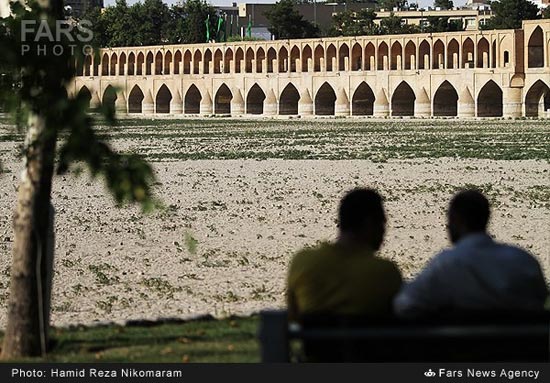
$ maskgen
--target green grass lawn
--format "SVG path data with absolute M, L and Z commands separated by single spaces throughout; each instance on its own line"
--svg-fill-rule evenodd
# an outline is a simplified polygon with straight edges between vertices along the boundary
M 54 348 L 45 359 L 41 358 L 24 359 L 25 362 L 173 362 L 186 362 L 196 363 L 209 362 L 259 362 L 260 357 L 257 336 L 258 316 L 242 318 L 235 318 L 216 320 L 200 320 L 177 324 L 162 324 L 151 326 L 123 327 L 119 326 L 81 327 L 62 329 L 52 329 L 51 334 L 56 343 Z

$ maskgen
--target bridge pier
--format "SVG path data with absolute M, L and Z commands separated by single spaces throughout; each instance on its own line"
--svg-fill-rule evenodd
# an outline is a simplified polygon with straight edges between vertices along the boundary
M 503 117 L 508 118 L 514 118 L 522 116 L 522 88 L 517 88 L 509 87 L 503 89 Z

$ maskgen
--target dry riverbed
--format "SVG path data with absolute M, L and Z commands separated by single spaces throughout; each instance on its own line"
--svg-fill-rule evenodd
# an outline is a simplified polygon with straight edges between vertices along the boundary
M 475 186 L 484 190 L 494 206 L 491 231 L 497 239 L 518 244 L 536 255 L 550 276 L 550 174 L 548 140 L 550 130 L 544 123 L 530 122 L 527 127 L 504 122 L 510 132 L 478 126 L 481 136 L 488 135 L 487 141 L 479 143 L 478 155 L 449 155 L 447 122 L 439 122 L 440 128 L 416 126 L 420 133 L 430 129 L 439 141 L 426 137 L 422 144 L 436 151 L 398 151 L 420 137 L 413 132 L 400 139 L 391 131 L 361 131 L 363 123 L 346 125 L 340 134 L 334 131 L 335 121 L 309 122 L 313 126 L 305 133 L 282 122 L 256 123 L 259 134 L 233 127 L 239 122 L 211 122 L 197 128 L 175 128 L 192 122 L 173 122 L 174 127 L 141 126 L 139 121 L 133 121 L 110 135 L 116 148 L 142 153 L 153 163 L 157 177 L 155 192 L 165 205 L 163 210 L 145 216 L 135 207 L 115 208 L 100 179 L 92 180 L 86 175 L 57 177 L 54 181 L 53 200 L 56 211 L 56 256 L 52 321 L 55 325 L 176 316 L 183 317 L 207 313 L 219 316 L 250 313 L 265 308 L 283 306 L 286 269 L 292 253 L 304 246 L 334 238 L 337 203 L 345 191 L 356 186 L 375 187 L 384 194 L 389 217 L 387 236 L 381 255 L 397 262 L 407 278 L 417 273 L 433 254 L 446 246 L 445 211 L 449 198 L 462 186 Z M 0 126 L 0 151 L 3 171 L 0 177 L 0 328 L 5 324 L 12 242 L 11 215 L 13 210 L 20 163 L 16 156 L 19 137 L 7 124 Z M 288 143 L 289 134 L 275 132 L 277 123 L 280 129 L 295 129 L 296 141 Z M 300 143 L 300 134 L 308 136 L 309 144 Z M 301 157 L 295 153 L 297 149 L 310 152 Z M 341 153 L 338 157 L 327 157 L 323 153 Z M 209 153 L 192 159 L 192 153 Z M 459 134 L 470 139 L 466 129 Z M 351 156 L 362 150 L 364 157 Z M 391 149 L 382 140 L 392 141 Z M 321 134 L 325 140 L 315 145 Z

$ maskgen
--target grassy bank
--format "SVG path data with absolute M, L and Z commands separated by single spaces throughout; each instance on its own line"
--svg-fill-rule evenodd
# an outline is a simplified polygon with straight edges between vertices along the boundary
M 66 329 L 52 329 L 52 337 L 56 346 L 45 359 L 37 358 L 24 360 L 31 362 L 172 362 L 180 363 L 185 362 L 197 363 L 208 362 L 259 362 L 259 351 L 256 337 L 258 317 L 249 317 L 217 320 L 204 320 L 192 321 L 180 324 L 164 324 L 149 326 L 137 326 L 123 327 L 119 326 L 77 327 Z

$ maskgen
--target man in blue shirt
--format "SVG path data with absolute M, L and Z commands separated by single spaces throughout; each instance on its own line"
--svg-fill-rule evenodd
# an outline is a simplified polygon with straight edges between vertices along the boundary
M 405 317 L 418 317 L 439 312 L 473 310 L 542 310 L 548 295 L 548 289 L 538 261 L 531 255 L 520 248 L 495 242 L 488 234 L 486 230 L 490 214 L 489 201 L 479 192 L 472 189 L 458 193 L 451 201 L 448 212 L 448 231 L 454 247 L 443 251 L 434 257 L 428 265 L 413 282 L 404 285 L 394 300 L 394 309 L 397 315 Z

